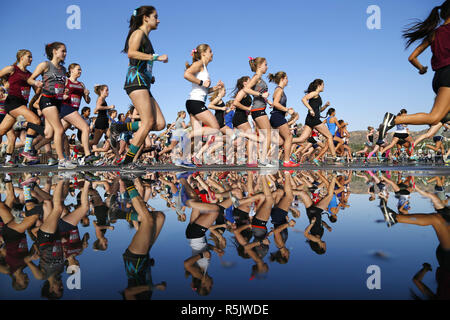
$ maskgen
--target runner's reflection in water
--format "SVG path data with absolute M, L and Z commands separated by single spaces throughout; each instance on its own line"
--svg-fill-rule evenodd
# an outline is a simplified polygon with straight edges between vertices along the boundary
M 414 276 L 413 281 L 419 290 L 429 299 L 450 300 L 450 208 L 446 205 L 446 201 L 442 201 L 436 194 L 424 191 L 416 185 L 415 190 L 421 195 L 431 200 L 435 209 L 435 213 L 427 214 L 397 214 L 391 211 L 389 216 L 387 212 L 383 212 L 390 220 L 390 224 L 400 223 L 411 224 L 421 226 L 432 226 L 438 239 L 439 244 L 436 250 L 436 255 L 439 265 L 436 271 L 436 280 L 438 284 L 437 292 L 433 293 L 422 281 L 427 271 L 432 271 L 431 264 L 424 263 L 422 269 Z M 390 210 L 385 205 L 382 210 Z
M 135 184 L 137 179 L 122 178 L 122 182 L 124 183 L 133 208 L 138 216 L 138 228 L 130 244 L 123 255 L 125 270 L 128 280 L 128 286 L 122 293 L 124 300 L 138 300 L 151 299 L 154 290 L 166 290 L 166 285 L 165 281 L 159 284 L 153 284 L 151 273 L 151 268 L 154 264 L 154 259 L 150 258 L 149 252 L 156 241 L 164 224 L 165 216 L 161 211 L 149 211 L 142 197 L 136 189 Z
M 309 245 L 314 252 L 320 255 L 325 253 L 327 248 L 326 243 L 322 239 L 324 232 L 324 228 L 325 226 L 330 233 L 332 230 L 325 221 L 322 221 L 322 214 L 327 213 L 327 209 L 333 197 L 336 183 L 336 177 L 337 176 L 333 175 L 331 181 L 328 185 L 327 191 L 327 195 L 322 199 L 315 204 L 313 202 L 307 193 L 304 191 L 297 192 L 305 206 L 307 215 L 310 222 L 309 226 L 304 230 L 304 235 Z
M 210 261 L 211 255 L 210 251 L 211 247 L 207 242 L 206 235 L 207 230 L 213 225 L 219 215 L 220 209 L 217 204 L 208 203 L 204 203 L 197 194 L 192 187 L 193 182 L 192 174 L 188 173 L 182 173 L 176 176 L 181 185 L 175 196 L 180 198 L 182 206 L 186 206 L 192 209 L 190 220 L 185 232 L 185 235 L 192 249 L 192 256 L 184 261 L 184 266 L 187 276 L 191 275 L 192 279 L 191 287 L 196 293 L 202 296 L 209 295 L 212 289 L 213 283 L 213 279 L 207 272 Z M 224 252 L 217 248 L 213 247 L 216 252 L 221 253 Z
M 275 199 L 275 204 L 271 211 L 271 221 L 273 225 L 273 230 L 269 233 L 274 235 L 274 241 L 278 251 L 270 254 L 270 260 L 275 261 L 281 264 L 285 264 L 288 262 L 290 255 L 290 251 L 286 247 L 286 242 L 288 238 L 288 227 L 294 227 L 296 223 L 295 220 L 289 220 L 288 213 L 294 198 L 292 188 L 291 173 L 287 171 L 284 171 L 285 180 L 284 183 L 284 190 L 279 189 L 275 192 L 281 193 L 281 197 L 278 202 Z

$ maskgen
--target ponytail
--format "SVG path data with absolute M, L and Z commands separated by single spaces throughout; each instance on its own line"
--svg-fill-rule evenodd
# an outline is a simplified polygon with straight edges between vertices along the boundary
M 101 93 L 104 89 L 105 88 L 108 86 L 104 84 L 102 85 L 95 85 L 94 87 L 94 91 L 99 97 L 101 94 Z
M 142 6 L 134 10 L 129 22 L 129 32 L 127 36 L 124 48 L 122 52 L 127 54 L 129 47 L 128 43 L 129 41 L 130 36 L 131 38 L 132 33 L 141 27 L 144 21 L 144 17 L 150 15 L 156 11 L 156 9 L 152 6 Z
M 191 65 L 195 62 L 201 60 L 201 57 L 202 53 L 206 52 L 210 47 L 208 44 L 201 44 L 191 51 L 192 60 L 192 64 L 190 64 L 187 61 L 185 64 L 186 70 L 191 67 Z
M 275 74 L 269 74 L 268 76 L 269 82 L 273 82 L 277 84 L 279 84 L 281 80 L 285 78 L 287 75 L 284 71 L 280 71 Z
M 321 79 L 315 79 L 314 81 L 309 84 L 308 89 L 304 92 L 307 94 L 316 91 L 317 88 L 322 84 L 323 84 L 323 80 Z
M 53 58 L 53 50 L 57 50 L 58 49 L 62 46 L 65 46 L 65 44 L 61 42 L 52 42 L 54 43 L 50 43 L 45 46 L 45 52 L 48 59 L 49 60 L 51 61 Z
M 16 62 L 13 63 L 13 66 L 15 66 L 19 63 L 21 58 L 27 54 L 31 54 L 31 51 L 30 51 L 26 49 L 23 49 L 19 50 L 16 54 Z
M 446 0 L 441 6 L 438 6 L 433 9 L 428 17 L 423 21 L 417 20 L 409 25 L 404 29 L 402 37 L 406 40 L 406 49 L 416 41 L 425 40 L 430 40 L 434 32 L 439 25 L 441 21 L 441 19 L 446 20 L 450 15 L 450 0 Z

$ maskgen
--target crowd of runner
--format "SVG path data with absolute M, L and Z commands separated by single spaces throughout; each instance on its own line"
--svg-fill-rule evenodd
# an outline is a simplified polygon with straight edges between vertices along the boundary
M 1 87 L 0 92 L 0 134 L 4 141 L 0 152 L 5 156 L 3 165 L 10 168 L 20 163 L 31 165 L 44 161 L 61 169 L 73 169 L 78 165 L 149 163 L 172 163 L 177 166 L 188 167 L 205 164 L 245 164 L 249 166 L 271 167 L 275 166 L 294 167 L 308 161 L 319 165 L 327 160 L 352 162 L 357 157 L 397 160 L 403 158 L 414 160 L 431 150 L 446 162 L 448 156 L 443 132 L 448 129 L 450 103 L 450 3 L 446 0 L 441 6 L 435 7 L 426 21 L 416 23 L 403 32 L 408 46 L 417 41 L 421 41 L 408 60 L 424 75 L 428 69 L 419 62 L 418 57 L 429 45 L 433 53 L 432 64 L 435 75 L 432 85 L 437 97 L 430 113 L 408 114 L 404 108 L 395 114 L 387 113 L 380 126 L 368 128 L 366 146 L 361 150 L 352 150 L 349 143 L 351 137 L 345 119 L 340 119 L 330 102 L 323 103 L 322 97 L 325 86 L 323 79 L 315 79 L 307 86 L 301 101 L 306 109 L 296 110 L 288 105 L 285 89 L 288 84 L 288 74 L 283 71 L 268 73 L 268 61 L 263 57 L 249 58 L 249 74 L 237 78 L 232 92 L 227 94 L 224 83 L 219 81 L 213 86 L 207 66 L 214 60 L 211 45 L 201 44 L 191 51 L 192 63 L 186 63 L 184 78 L 193 85 L 186 102 L 186 109 L 179 112 L 175 122 L 167 124 L 160 107 L 150 91 L 151 84 L 155 81 L 152 71 L 154 62 L 168 63 L 168 56 L 156 54 L 149 38 L 150 32 L 157 29 L 160 21 L 156 9 L 149 5 L 135 9 L 130 19 L 129 31 L 123 51 L 130 58 L 124 88 L 132 103 L 127 114 L 118 113 L 116 106 L 107 102 L 109 91 L 108 84 L 98 84 L 92 89 L 96 96 L 92 120 L 90 107 L 79 108 L 84 102 L 91 104 L 91 92 L 80 80 L 83 68 L 75 62 L 64 68 L 68 47 L 62 42 L 53 42 L 44 46 L 48 60 L 38 64 L 33 72 L 28 70 L 32 63 L 32 53 L 24 48 L 17 52 L 15 63 L 0 70 Z M 409 133 L 407 125 L 430 125 L 428 133 L 414 139 Z M 417 150 L 418 143 L 431 138 L 434 143 Z M 391 139 L 385 134 L 393 127 L 397 127 Z M 274 84 L 276 88 L 270 93 L 266 80 Z M 303 124 L 299 122 L 300 114 L 306 114 Z M 78 130 L 69 137 L 68 129 Z

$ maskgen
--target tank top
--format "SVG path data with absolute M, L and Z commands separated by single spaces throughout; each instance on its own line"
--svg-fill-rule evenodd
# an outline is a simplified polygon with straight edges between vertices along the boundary
M 316 115 L 312 118 L 320 118 L 320 109 L 322 105 L 322 100 L 320 96 L 316 97 L 318 98 L 312 98 L 308 101 L 315 114 Z M 308 111 L 308 116 L 310 116 L 310 114 Z
M 287 104 L 287 98 L 284 91 L 281 87 L 277 86 L 277 88 L 281 88 L 282 90 L 282 94 L 279 102 L 282 106 L 286 108 Z M 286 112 L 280 110 L 274 107 L 272 111 L 271 110 L 271 114 L 277 113 L 281 113 L 284 117 L 286 114 Z
M 243 105 L 247 107 L 251 106 L 252 104 L 252 99 L 250 95 L 247 95 L 239 102 Z M 247 112 L 246 111 L 236 107 L 235 113 L 242 113 L 247 114 Z
M 266 101 L 263 97 L 255 96 L 253 100 L 252 112 L 254 110 L 263 108 L 264 110 L 266 107 Z M 252 89 L 253 90 L 258 92 L 262 94 L 268 91 L 268 87 L 265 81 L 261 79 Z
M 43 84 L 44 82 L 43 91 L 43 96 L 55 98 L 62 101 L 64 93 L 65 88 L 66 76 L 66 69 L 63 65 L 58 68 L 49 60 L 47 63 L 48 70 L 43 74 Z
M 328 117 L 326 121 L 328 128 L 332 136 L 334 136 L 336 132 L 336 127 L 337 127 L 336 123 L 331 123 L 330 120 L 331 117 Z
M 438 28 L 435 32 L 435 38 L 431 44 L 431 48 L 433 55 L 431 61 L 432 69 L 435 71 L 447 66 L 450 65 L 450 24 L 446 24 L 448 25 L 443 25 Z
M 153 60 L 146 61 L 129 58 L 129 65 L 126 77 L 124 88 L 139 86 L 145 86 L 150 88 L 152 76 L 153 64 Z M 150 40 L 146 34 L 141 30 L 145 34 L 141 39 L 141 43 L 139 48 L 139 52 L 152 55 L 155 54 L 152 44 Z
M 224 112 L 226 111 L 222 110 L 215 110 L 215 116 L 216 116 L 223 118 L 224 116 Z M 217 107 L 225 107 L 225 104 L 222 100 L 221 102 L 218 106 L 217 104 Z
M 84 88 L 80 82 L 76 83 L 72 82 L 69 78 L 67 81 L 66 88 L 68 97 L 65 101 L 64 99 L 64 104 L 68 105 L 76 109 L 80 107 L 81 100 L 84 94 Z
M 98 110 L 98 115 L 97 119 L 98 119 L 102 118 L 107 120 L 108 119 L 107 110 Z M 104 101 L 101 105 L 101 106 L 105 106 L 106 108 L 107 104 L 106 100 L 104 100 Z
M 9 77 L 8 81 L 9 83 L 9 87 L 8 94 L 15 97 L 21 98 L 27 101 L 29 100 L 31 86 L 27 82 L 28 78 L 32 75 L 28 70 L 24 71 L 17 67 L 18 66 L 13 66 L 14 70 L 13 74 Z
M 192 88 L 189 96 L 189 100 L 194 100 L 199 101 L 206 102 L 208 92 L 208 88 L 199 85 L 195 83 L 192 83 Z M 204 82 L 210 79 L 208 71 L 205 65 L 203 65 L 203 70 L 199 72 L 195 75 L 197 79 L 201 80 Z

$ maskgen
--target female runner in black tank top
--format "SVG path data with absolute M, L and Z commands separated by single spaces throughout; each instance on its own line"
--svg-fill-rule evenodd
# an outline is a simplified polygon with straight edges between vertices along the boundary
M 116 148 L 116 141 L 121 132 L 130 131 L 135 131 L 134 137 L 130 141 L 130 146 L 126 156 L 120 160 L 120 164 L 127 164 L 132 162 L 142 144 L 151 130 L 158 131 L 163 130 L 166 126 L 166 122 L 159 105 L 150 92 L 150 86 L 154 81 L 152 70 L 154 61 L 168 62 L 168 56 L 155 54 L 151 43 L 148 36 L 151 31 L 158 28 L 159 21 L 157 12 L 155 8 L 151 6 L 142 6 L 134 10 L 133 14 L 130 19 L 129 31 L 123 52 L 128 54 L 129 60 L 129 67 L 124 88 L 129 96 L 140 116 L 141 121 L 130 124 L 114 125 L 111 129 L 111 145 Z
M 106 134 L 109 127 L 109 122 L 107 114 L 107 111 L 115 108 L 115 105 L 108 105 L 105 100 L 109 94 L 109 89 L 107 85 L 98 85 L 94 87 L 94 91 L 98 96 L 95 109 L 94 110 L 94 114 L 97 114 L 97 118 L 94 125 L 94 138 L 88 143 L 91 145 L 97 145 L 104 133 Z
M 311 135 L 313 129 L 315 129 L 324 136 L 326 137 L 327 141 L 326 147 L 331 153 L 334 158 L 336 158 L 336 154 L 332 136 L 326 124 L 320 120 L 320 113 L 326 109 L 330 104 L 328 101 L 322 108 L 322 100 L 320 94 L 324 89 L 324 82 L 320 79 L 316 79 L 311 83 L 306 91 L 305 90 L 306 95 L 302 99 L 303 104 L 306 106 L 309 111 L 305 121 L 305 126 L 303 132 L 300 137 L 293 139 L 293 143 L 302 143 L 308 139 Z
M 247 135 L 253 135 L 251 126 L 248 121 L 248 115 L 251 111 L 252 100 L 251 96 L 244 91 L 244 87 L 248 85 L 249 80 L 250 82 L 250 77 L 244 76 L 237 80 L 236 86 L 234 90 L 235 94 L 233 103 L 236 108 L 235 113 L 233 117 L 233 127 L 238 129 L 241 132 Z M 248 164 L 251 166 L 257 166 L 255 154 L 249 151 L 255 146 L 248 139 L 247 144 L 247 154 Z M 257 138 L 253 140 L 257 141 Z

